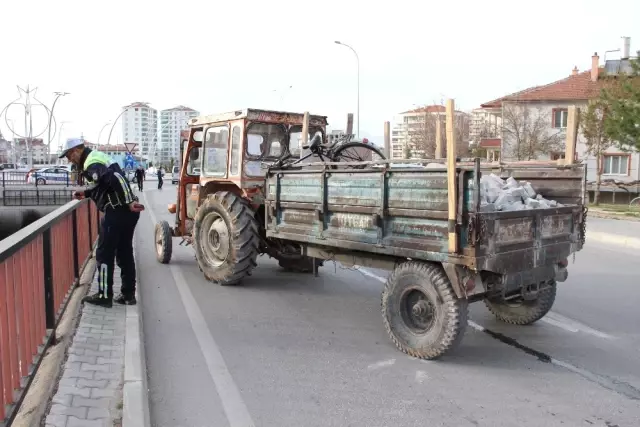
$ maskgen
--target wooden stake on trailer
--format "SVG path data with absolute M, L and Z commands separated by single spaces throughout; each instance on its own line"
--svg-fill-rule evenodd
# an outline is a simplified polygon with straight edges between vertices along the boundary
M 564 165 L 572 165 L 575 161 L 577 138 L 578 134 L 579 116 L 580 111 L 577 107 L 573 105 L 568 107 L 567 127 L 566 134 L 565 154 Z
M 347 121 L 345 134 L 348 135 L 352 135 L 353 133 L 353 120 L 354 118 L 353 113 L 348 113 L 347 117 Z
M 385 120 L 384 125 L 384 154 L 387 159 L 391 159 L 391 152 L 390 133 L 391 135 L 390 128 L 390 122 Z
M 305 146 L 308 145 L 309 139 L 309 112 L 305 112 L 303 118 L 302 133 L 302 137 L 301 146 Z
M 448 99 L 446 105 L 446 144 L 447 172 L 448 194 L 448 248 L 450 253 L 456 253 L 458 250 L 456 227 L 457 198 L 456 183 L 456 145 L 454 127 L 455 104 L 453 99 Z

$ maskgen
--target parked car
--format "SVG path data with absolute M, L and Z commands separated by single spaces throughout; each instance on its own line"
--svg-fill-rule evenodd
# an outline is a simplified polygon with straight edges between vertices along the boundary
M 57 166 L 55 167 L 43 168 L 29 171 L 27 175 L 27 183 L 39 185 L 54 184 L 64 185 L 73 184 L 73 178 L 70 166 Z
M 179 181 L 180 171 L 180 167 L 178 166 L 173 166 L 172 171 L 172 184 L 177 184 Z

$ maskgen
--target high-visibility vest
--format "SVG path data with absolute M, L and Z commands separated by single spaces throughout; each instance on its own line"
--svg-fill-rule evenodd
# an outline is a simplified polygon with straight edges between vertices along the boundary
M 91 151 L 85 160 L 83 166 L 83 170 L 86 171 L 88 167 L 94 164 L 102 164 L 107 167 L 114 163 L 110 157 L 106 154 L 102 152 L 96 151 Z M 96 181 L 97 178 L 89 177 L 88 178 L 93 181 Z

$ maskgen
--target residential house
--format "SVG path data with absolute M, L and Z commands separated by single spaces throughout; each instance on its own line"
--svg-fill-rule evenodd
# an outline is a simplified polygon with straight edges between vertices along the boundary
M 536 138 L 540 140 L 554 140 L 543 152 L 537 152 L 535 158 L 552 160 L 564 158 L 564 145 L 566 134 L 568 107 L 572 105 L 582 109 L 586 108 L 589 100 L 599 96 L 604 78 L 628 68 L 628 54 L 623 53 L 622 60 L 607 60 L 605 65 L 601 66 L 597 52 L 592 57 L 591 68 L 581 72 L 575 66 L 568 77 L 545 85 L 535 86 L 482 104 L 481 109 L 502 119 L 502 125 L 500 131 L 500 154 L 503 159 L 517 159 L 519 151 L 519 136 L 515 134 L 517 129 L 521 131 L 526 128 L 520 125 L 527 120 L 531 122 L 526 132 L 534 132 L 536 128 L 545 127 Z M 587 155 L 584 135 L 579 130 L 575 156 L 587 164 L 587 182 L 595 182 L 598 166 L 603 172 L 602 179 L 626 183 L 640 180 L 640 154 L 625 152 L 616 147 L 608 149 L 600 165 L 597 165 L 594 156 Z M 603 195 L 600 200 L 607 202 L 612 196 Z M 495 151 L 490 156 L 487 149 L 487 158 L 491 160 L 495 159 Z M 494 139 L 490 144 L 495 148 L 497 144 Z M 628 199 L 633 194 L 626 194 L 623 200 Z M 602 192 L 613 191 L 603 187 Z M 528 157 L 520 156 L 521 161 Z M 619 191 L 629 193 L 628 189 Z

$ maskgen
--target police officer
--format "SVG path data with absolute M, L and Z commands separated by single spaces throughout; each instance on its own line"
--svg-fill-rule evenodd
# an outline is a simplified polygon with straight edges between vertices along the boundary
M 75 192 L 74 197 L 79 200 L 89 196 L 93 200 L 100 211 L 105 212 L 101 223 L 96 256 L 99 279 L 99 293 L 85 297 L 82 302 L 111 308 L 113 300 L 114 259 L 120 268 L 122 281 L 121 294 L 114 300 L 119 304 L 135 305 L 136 270 L 132 244 L 136 225 L 144 207 L 134 195 L 119 165 L 111 160 L 106 154 L 85 147 L 83 139 L 68 139 L 60 158 L 66 157 L 69 161 L 77 166 L 80 172 L 90 185 L 86 190 Z

